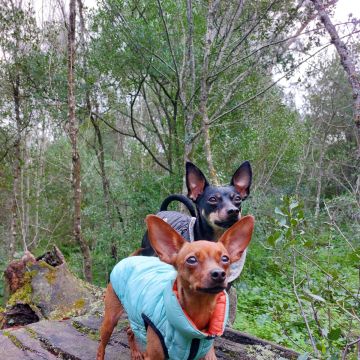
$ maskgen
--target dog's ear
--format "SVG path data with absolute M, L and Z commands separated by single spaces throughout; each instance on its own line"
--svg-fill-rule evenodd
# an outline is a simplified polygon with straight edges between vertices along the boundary
M 183 245 L 186 241 L 167 223 L 163 220 L 157 216 L 153 215 L 148 215 L 145 220 L 147 225 L 148 235 L 150 243 L 153 248 L 161 260 L 167 263 L 174 265 L 177 254 Z
M 194 164 L 190 162 L 186 162 L 186 183 L 188 191 L 188 197 L 194 201 L 196 201 L 198 197 L 202 194 L 204 190 L 208 185 L 208 183 L 204 175 L 199 168 L 194 165 Z
M 236 188 L 236 189 L 239 193 L 242 199 L 243 200 L 247 198 L 249 196 L 250 192 L 250 188 L 252 180 L 252 171 L 251 166 L 249 161 L 244 161 L 236 171 L 233 176 L 230 184 Z
M 247 215 L 239 220 L 233 225 L 223 234 L 219 240 L 224 246 L 227 250 L 229 254 L 231 262 L 234 262 L 240 259 L 243 253 L 247 247 L 251 240 L 252 235 L 254 227 L 255 220 L 253 216 Z

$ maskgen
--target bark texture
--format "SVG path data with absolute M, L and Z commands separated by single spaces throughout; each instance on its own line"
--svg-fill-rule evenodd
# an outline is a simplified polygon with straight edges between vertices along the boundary
M 192 0 L 186 0 L 186 6 L 187 24 L 185 46 L 184 62 L 182 67 L 182 71 L 180 81 L 180 97 L 183 104 L 187 104 L 184 111 L 185 123 L 184 153 L 184 168 L 186 163 L 186 162 L 191 160 L 193 150 L 194 132 L 193 126 L 194 116 L 194 104 L 191 100 L 195 91 L 196 81 L 194 45 L 194 28 L 193 15 Z M 186 180 L 184 174 L 182 184 L 182 193 L 186 195 L 187 191 Z

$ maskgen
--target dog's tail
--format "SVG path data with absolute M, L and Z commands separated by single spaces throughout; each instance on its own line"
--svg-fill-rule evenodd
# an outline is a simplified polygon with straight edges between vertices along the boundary
M 162 203 L 160 207 L 160 211 L 167 211 L 167 208 L 170 203 L 174 201 L 178 201 L 184 204 L 190 213 L 191 217 L 196 217 L 196 211 L 194 205 L 194 203 L 187 197 L 181 194 L 174 194 L 169 196 L 162 202 Z

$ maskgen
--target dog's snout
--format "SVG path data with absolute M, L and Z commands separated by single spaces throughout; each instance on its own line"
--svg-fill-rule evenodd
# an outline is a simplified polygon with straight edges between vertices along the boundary
M 231 208 L 227 210 L 228 215 L 238 215 L 239 213 L 239 209 L 234 207 L 235 208 Z
M 219 283 L 224 281 L 226 277 L 226 272 L 222 269 L 213 269 L 211 272 L 211 276 L 212 280 Z

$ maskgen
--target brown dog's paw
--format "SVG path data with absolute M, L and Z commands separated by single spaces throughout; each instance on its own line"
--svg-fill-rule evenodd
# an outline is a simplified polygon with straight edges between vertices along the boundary
M 144 360 L 144 357 L 142 353 L 140 352 L 136 352 L 138 353 L 132 353 L 131 355 L 131 359 L 134 360 Z
M 131 360 L 144 360 L 144 356 L 140 350 L 136 341 L 135 336 L 130 326 L 127 329 L 127 333 L 129 345 L 131 353 Z
M 214 347 L 212 347 L 205 357 L 204 356 L 203 360 L 217 360 L 217 358 L 215 352 Z

